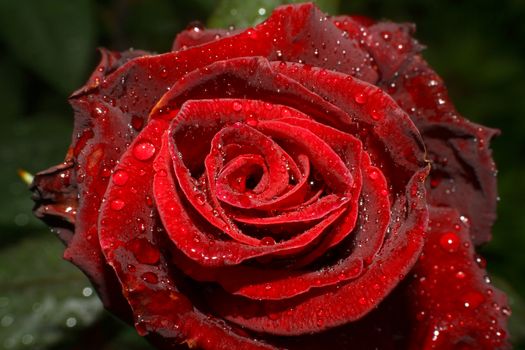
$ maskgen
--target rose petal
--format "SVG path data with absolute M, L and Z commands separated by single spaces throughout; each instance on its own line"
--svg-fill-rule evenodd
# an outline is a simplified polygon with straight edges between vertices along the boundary
M 321 289 L 294 298 L 281 301 L 258 302 L 227 294 L 216 288 L 206 293 L 208 305 L 220 316 L 241 326 L 255 331 L 281 335 L 297 335 L 320 331 L 356 320 L 362 317 L 379 304 L 411 269 L 423 247 L 423 236 L 428 216 L 426 204 L 423 200 L 424 188 L 423 182 L 428 172 L 426 168 L 417 172 L 409 183 L 406 194 L 408 211 L 403 219 L 404 223 L 387 237 L 384 244 L 372 262 L 359 278 L 345 283 L 340 286 Z
M 157 150 L 160 146 L 161 137 L 168 126 L 168 121 L 156 120 L 150 123 L 125 153 L 121 159 L 118 170 L 128 172 L 129 176 L 125 185 L 119 185 L 113 181 L 108 187 L 105 203 L 101 206 L 100 225 L 100 242 L 106 258 L 117 274 L 123 286 L 127 300 L 133 308 L 136 328 L 143 335 L 161 333 L 164 340 L 191 342 L 195 346 L 201 346 L 209 341 L 213 340 L 219 349 L 233 349 L 237 348 L 256 349 L 272 349 L 273 347 L 238 334 L 230 327 L 227 327 L 217 319 L 211 318 L 194 308 L 191 301 L 179 291 L 173 281 L 176 277 L 167 270 L 164 259 L 153 243 L 160 238 L 153 233 L 158 232 L 154 214 L 150 215 L 150 208 L 144 205 L 144 199 L 152 195 L 153 157 L 146 159 L 137 156 L 136 148 L 145 143 L 150 143 Z M 125 203 L 124 207 L 116 207 L 112 205 L 116 199 L 122 199 Z
M 200 45 L 226 37 L 239 34 L 244 30 L 239 29 L 237 30 L 229 30 L 217 28 L 210 29 L 206 29 L 199 25 L 193 26 L 190 25 L 187 29 L 177 34 L 172 46 L 172 51 L 177 51 L 187 49 L 191 47 Z
M 391 81 L 398 87 L 392 94 L 402 108 L 415 111 L 411 116 L 421 132 L 429 153 L 429 157 L 432 161 L 432 172 L 427 185 L 430 203 L 439 206 L 448 206 L 456 208 L 471 224 L 471 234 L 475 245 L 490 241 L 492 225 L 496 217 L 497 192 L 496 183 L 496 169 L 489 146 L 492 139 L 499 131 L 470 122 L 459 115 L 449 99 L 444 83 L 420 56 L 415 56 L 396 80 Z
M 71 239 L 74 232 L 75 216 L 78 206 L 78 194 L 75 179 L 73 175 L 73 168 L 74 164 L 69 160 L 61 164 L 40 172 L 36 174 L 31 185 L 30 189 L 33 193 L 33 199 L 35 202 L 34 214 L 54 230 L 63 242 L 67 245 Z
M 271 254 L 286 255 L 294 254 L 310 244 L 331 224 L 339 217 L 344 210 L 338 210 L 310 229 L 286 241 L 269 246 L 250 246 L 234 241 L 225 241 L 217 239 L 219 232 L 214 232 L 195 216 L 188 207 L 184 206 L 171 173 L 171 165 L 168 147 L 168 134 L 165 134 L 165 142 L 155 163 L 156 172 L 154 190 L 157 206 L 161 219 L 170 238 L 185 255 L 205 266 L 213 266 L 236 265 L 246 260 Z M 210 234 L 214 235 L 211 239 Z
M 485 267 L 475 263 L 476 256 L 469 234 L 469 225 L 460 220 L 460 215 L 456 209 L 433 207 L 430 211 L 429 231 L 427 235 L 424 249 L 413 271 L 414 275 L 408 287 L 408 297 L 414 326 L 410 335 L 410 349 L 449 349 L 453 348 L 472 349 L 505 349 L 509 347 L 506 331 L 506 324 L 510 312 L 505 295 L 488 282 Z

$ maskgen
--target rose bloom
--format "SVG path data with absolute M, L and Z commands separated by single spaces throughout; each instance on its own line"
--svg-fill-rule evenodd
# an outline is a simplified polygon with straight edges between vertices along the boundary
M 75 116 L 73 139 L 64 163 L 37 174 L 33 184 L 36 214 L 52 227 L 66 244 L 65 258 L 83 270 L 95 286 L 106 308 L 131 324 L 160 349 L 508 349 L 506 327 L 509 310 L 505 296 L 491 285 L 483 260 L 474 249 L 489 240 L 496 208 L 496 177 L 488 141 L 498 132 L 461 118 L 449 98 L 443 82 L 420 55 L 422 47 L 412 36 L 413 25 L 381 22 L 358 16 L 328 17 L 312 4 L 281 6 L 263 24 L 243 30 L 209 30 L 196 26 L 177 34 L 172 51 L 159 55 L 137 50 L 119 53 L 102 50 L 102 60 L 84 87 L 69 97 Z

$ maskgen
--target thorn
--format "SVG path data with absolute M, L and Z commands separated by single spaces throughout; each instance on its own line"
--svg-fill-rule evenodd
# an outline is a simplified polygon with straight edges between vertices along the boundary
M 18 169 L 18 171 L 17 171 L 19 176 L 24 183 L 29 186 L 33 181 L 34 177 L 32 174 L 22 169 Z

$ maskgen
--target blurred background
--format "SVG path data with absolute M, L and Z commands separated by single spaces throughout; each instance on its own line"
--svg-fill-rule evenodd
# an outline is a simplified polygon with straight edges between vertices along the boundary
M 131 47 L 160 52 L 169 51 L 174 35 L 195 20 L 217 27 L 253 25 L 263 20 L 276 5 L 295 1 L 261 0 L 19 0 L 0 0 L 0 333 L 0 349 L 78 349 L 150 349 L 149 345 L 126 326 L 103 310 L 93 290 L 82 273 L 61 258 L 62 246 L 58 239 L 31 214 L 32 203 L 26 186 L 17 176 L 18 167 L 34 173 L 62 161 L 69 144 L 73 121 L 72 112 L 67 103 L 67 96 L 87 79 L 98 60 L 97 47 L 103 46 L 113 50 L 123 50 Z M 417 39 L 427 46 L 424 56 L 446 81 L 452 98 L 460 112 L 472 120 L 502 130 L 502 135 L 493 142 L 494 155 L 499 168 L 499 211 L 493 241 L 479 252 L 486 258 L 494 283 L 509 294 L 513 311 L 510 328 L 515 349 L 525 349 L 525 205 L 525 107 L 525 2 L 518 0 L 490 1 L 465 0 L 461 1 L 375 0 L 319 0 L 318 5 L 328 13 L 364 14 L 374 18 L 417 23 Z

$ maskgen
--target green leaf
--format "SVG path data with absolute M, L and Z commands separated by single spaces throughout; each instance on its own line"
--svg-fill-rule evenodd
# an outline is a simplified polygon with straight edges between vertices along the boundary
M 40 234 L 3 249 L 0 254 L 0 322 L 0 344 L 7 349 L 18 349 L 41 348 L 55 344 L 71 333 L 73 329 L 83 328 L 91 324 L 101 315 L 102 305 L 86 278 L 78 269 L 62 259 L 63 246 L 55 236 L 49 232 L 44 234 Z
M 55 0 L 51 1 L 31 0 L 16 1 L 6 0 L 0 0 L 0 36 L 9 48 L 21 62 L 62 93 L 68 94 L 84 80 L 88 66 L 93 56 L 94 36 L 93 13 L 90 0 Z
M 261 22 L 268 17 L 275 7 L 285 4 L 298 3 L 305 2 L 298 0 L 255 0 L 251 1 L 241 0 L 223 0 L 217 5 L 216 9 L 208 21 L 209 27 L 217 27 L 226 28 L 233 25 L 240 28 L 253 26 Z M 313 2 L 324 11 L 330 14 L 336 14 L 340 0 L 318 0 Z

